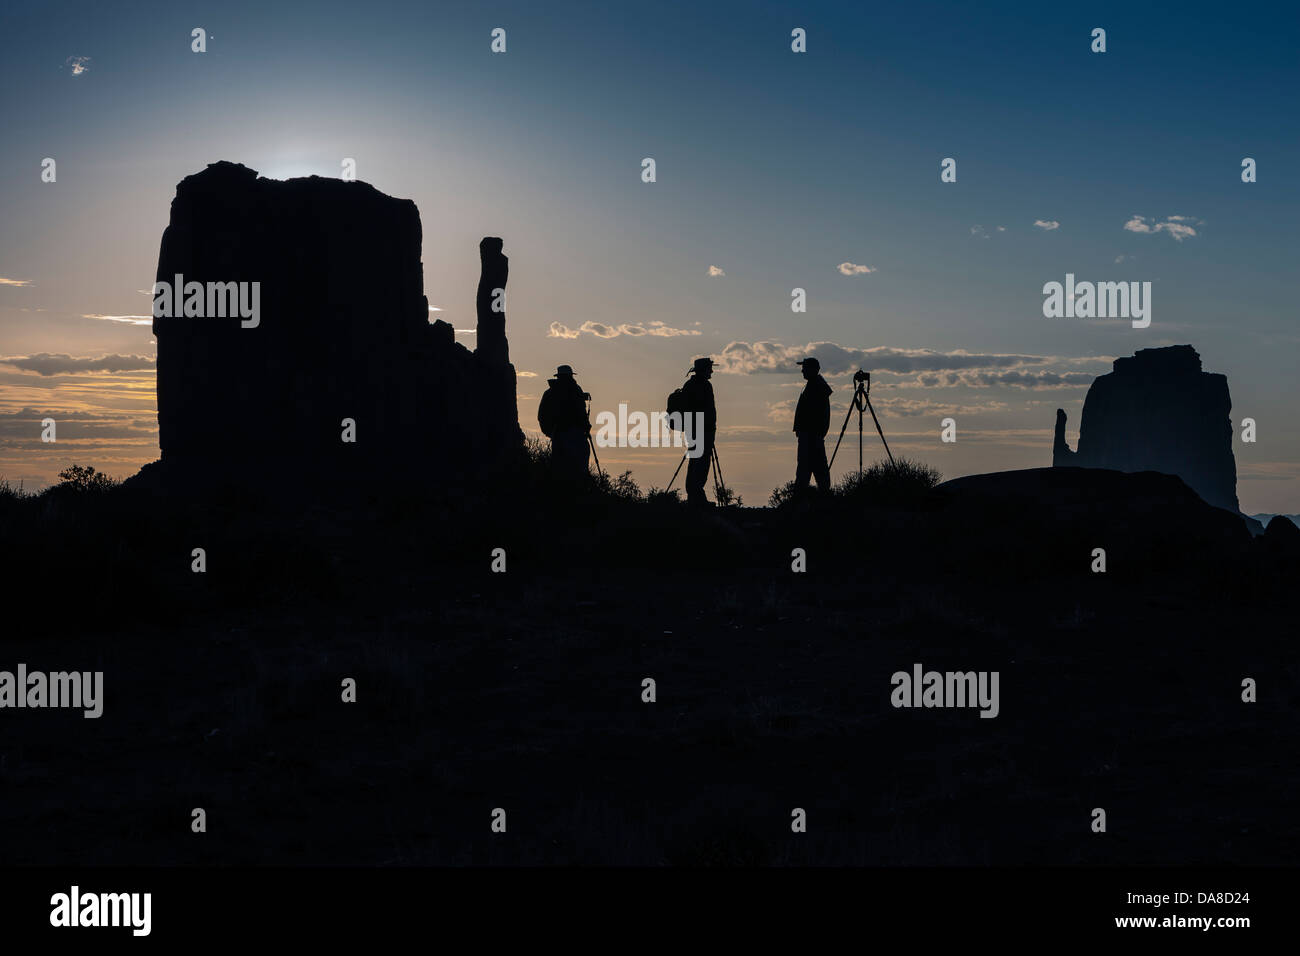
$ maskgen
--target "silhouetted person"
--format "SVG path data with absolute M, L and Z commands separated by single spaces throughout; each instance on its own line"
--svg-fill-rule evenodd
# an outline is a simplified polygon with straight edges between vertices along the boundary
M 824 494 L 830 492 L 830 478 L 824 443 L 830 422 L 830 408 L 829 397 L 833 391 L 820 374 L 819 360 L 810 357 L 799 361 L 806 383 L 796 406 L 793 429 L 798 440 L 796 480 L 796 492 L 808 488 L 810 476 L 815 476 L 819 491 Z
M 548 380 L 548 387 L 539 404 L 538 419 L 541 430 L 552 441 L 552 460 L 558 472 L 575 480 L 587 475 L 590 449 L 588 443 L 590 424 L 585 404 L 588 396 L 577 384 L 571 366 L 563 365 L 557 368 L 556 377 Z
M 689 458 L 685 483 L 688 504 L 700 506 L 710 505 L 704 490 L 711 465 L 716 434 L 717 416 L 713 390 L 710 381 L 714 362 L 706 356 L 695 360 L 692 371 L 693 375 L 683 386 L 682 390 L 687 398 L 687 409 L 689 414 L 704 413 L 703 433 L 692 436 L 696 443 L 703 443 L 702 451 L 697 457 Z

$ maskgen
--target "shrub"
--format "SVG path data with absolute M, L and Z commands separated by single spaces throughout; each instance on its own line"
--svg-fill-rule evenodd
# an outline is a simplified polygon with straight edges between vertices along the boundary
M 795 496 L 795 488 L 796 484 L 794 480 L 790 480 L 772 491 L 769 497 L 768 506 L 774 508 L 778 508 L 788 502 L 793 500 Z
M 0 501 L 16 500 L 31 497 L 30 493 L 24 492 L 21 480 L 16 488 L 7 480 L 0 477 Z
M 79 492 L 100 492 L 109 490 L 119 485 L 119 481 L 102 472 L 98 472 L 93 466 L 73 465 L 58 473 L 60 481 L 56 488 L 73 490 Z
M 619 499 L 629 501 L 640 501 L 644 499 L 637 482 L 633 479 L 631 470 L 626 470 L 618 476 L 611 478 L 610 474 L 602 471 L 594 481 L 599 491 Z
M 734 490 L 724 485 L 720 485 L 715 488 L 715 496 L 717 505 L 721 507 L 726 507 L 730 506 L 741 507 L 743 504 L 742 496 L 734 492 Z
M 881 504 L 899 504 L 923 499 L 941 480 L 943 475 L 939 471 L 919 461 L 899 457 L 893 461 L 877 461 L 861 474 L 854 472 L 844 477 L 834 488 L 834 494 L 844 499 Z
M 646 500 L 651 504 L 658 505 L 670 503 L 681 503 L 680 493 L 678 489 L 666 490 L 652 486 L 648 491 L 646 495 Z

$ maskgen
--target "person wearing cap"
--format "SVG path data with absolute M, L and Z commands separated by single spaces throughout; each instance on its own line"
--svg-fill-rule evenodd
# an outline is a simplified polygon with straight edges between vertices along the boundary
M 809 357 L 797 363 L 801 366 L 806 383 L 796 406 L 793 429 L 798 440 L 796 480 L 796 492 L 808 488 L 810 476 L 815 476 L 819 490 L 823 495 L 830 492 L 830 478 L 824 442 L 830 423 L 830 397 L 832 389 L 820 374 L 820 363 L 815 357 Z
M 576 479 L 587 475 L 590 450 L 588 438 L 591 427 L 586 407 L 587 396 L 576 382 L 573 369 L 568 364 L 557 367 L 556 377 L 548 380 L 548 387 L 539 404 L 538 420 L 541 430 L 552 441 L 552 460 L 557 469 L 568 477 Z
M 717 425 L 717 414 L 713 390 L 710 382 L 713 366 L 712 358 L 702 357 L 696 359 L 693 365 L 691 378 L 683 385 L 682 390 L 687 399 L 687 409 L 689 413 L 704 413 L 704 426 L 702 435 L 696 437 L 696 441 L 704 441 L 703 452 L 688 461 L 685 483 L 688 504 L 703 506 L 711 505 L 705 494 L 705 487 L 712 461 Z

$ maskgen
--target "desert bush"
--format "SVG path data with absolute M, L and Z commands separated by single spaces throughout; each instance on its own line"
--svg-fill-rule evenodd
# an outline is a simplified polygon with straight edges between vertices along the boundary
M 93 466 L 72 465 L 57 474 L 61 482 L 54 489 L 66 489 L 78 492 L 100 492 L 109 490 L 119 485 L 121 482 L 102 472 L 97 471 Z
M 794 480 L 790 480 L 784 484 L 774 489 L 769 496 L 768 506 L 772 508 L 777 508 L 794 499 L 796 493 L 795 488 L 796 484 Z
M 834 486 L 834 494 L 843 499 L 875 504 L 899 504 L 923 499 L 943 479 L 940 472 L 920 461 L 904 458 L 898 458 L 893 461 L 877 461 L 861 474 L 853 471 Z
M 725 485 L 721 485 L 715 488 L 715 496 L 716 502 L 719 507 L 725 507 L 732 506 L 739 507 L 743 506 L 743 500 L 741 495 L 735 493 L 734 490 Z
M 630 470 L 626 470 L 616 477 L 611 477 L 608 472 L 602 472 L 595 478 L 595 483 L 598 490 L 619 499 L 629 501 L 642 501 L 644 497 Z
M 646 498 L 647 502 L 657 505 L 666 504 L 681 504 L 680 493 L 678 489 L 667 490 L 652 486 L 646 492 Z
M 11 501 L 31 497 L 31 494 L 24 491 L 21 481 L 16 487 L 6 479 L 0 478 L 0 501 Z

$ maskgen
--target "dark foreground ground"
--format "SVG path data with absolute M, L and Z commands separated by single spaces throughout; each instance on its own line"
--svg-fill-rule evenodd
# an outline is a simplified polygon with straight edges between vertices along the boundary
M 668 502 L 522 500 L 490 511 L 471 502 L 383 493 L 334 505 L 268 504 L 233 498 L 181 502 L 131 490 L 10 501 L 1 512 L 6 614 L 0 668 L 104 670 L 105 713 L 0 710 L 0 863 L 698 864 L 1293 863 L 1300 851 L 1296 818 L 1298 671 L 1294 649 L 1295 553 L 1281 535 L 1252 539 L 1232 516 L 1205 507 L 1174 478 L 1061 469 L 957 484 L 904 502 L 825 502 L 773 510 L 726 509 L 702 518 Z M 999 670 L 1001 712 L 892 708 L 890 676 L 919 662 L 928 670 Z M 190 572 L 191 548 L 207 547 L 208 572 Z M 1107 547 L 1107 573 L 1089 571 L 1095 546 Z M 791 572 L 791 548 L 808 551 L 808 572 Z M 190 832 L 192 808 L 207 810 L 207 833 Z M 794 807 L 807 810 L 807 834 L 790 832 Z M 490 572 L 492 548 L 506 548 L 507 572 Z M 1244 677 L 1258 681 L 1258 703 L 1241 702 Z M 506 809 L 507 833 L 491 833 L 491 812 Z M 1106 809 L 1107 833 L 1091 832 L 1093 808 Z M 340 701 L 345 677 L 357 680 L 357 703 Z M 657 703 L 641 702 L 644 677 L 657 681 Z

